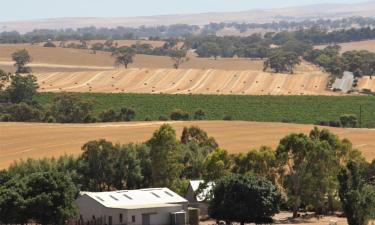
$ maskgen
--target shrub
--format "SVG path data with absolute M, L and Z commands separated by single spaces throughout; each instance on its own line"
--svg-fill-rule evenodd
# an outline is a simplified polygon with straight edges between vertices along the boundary
M 223 118 L 223 120 L 228 121 L 234 120 L 231 118 L 233 117 L 229 115 L 225 115 Z
M 168 121 L 169 120 L 168 117 L 164 115 L 160 115 L 159 118 L 160 121 Z
M 177 109 L 173 111 L 170 116 L 171 120 L 189 120 L 190 117 L 188 113 L 183 111 L 179 109 Z
M 205 117 L 205 113 L 202 109 L 198 109 L 194 114 L 194 119 L 197 120 L 203 120 Z
M 119 113 L 120 120 L 125 121 L 130 121 L 134 119 L 135 115 L 136 114 L 134 109 L 130 108 L 127 108 L 125 107 L 120 109 L 120 115 Z
M 152 121 L 152 119 L 148 116 L 146 116 L 145 119 L 145 121 Z
M 357 116 L 352 114 L 347 114 L 340 116 L 340 122 L 342 127 L 349 128 L 353 128 L 357 127 L 358 121 Z
M 110 109 L 103 111 L 99 116 L 99 117 L 102 123 L 103 122 L 114 122 L 118 121 L 117 113 L 112 109 Z
M 280 121 L 283 123 L 292 123 L 292 120 L 288 118 L 284 118 Z
M 53 42 L 49 41 L 47 42 L 42 46 L 44 47 L 53 48 L 57 47 L 56 46 Z

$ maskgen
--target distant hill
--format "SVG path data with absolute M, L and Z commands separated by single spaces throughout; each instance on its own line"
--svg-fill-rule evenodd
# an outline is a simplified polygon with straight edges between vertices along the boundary
M 144 17 L 112 17 L 101 18 L 97 17 L 75 18 L 64 18 L 44 19 L 24 21 L 20 21 L 0 22 L 0 31 L 11 31 L 16 30 L 22 32 L 27 32 L 36 29 L 49 29 L 76 28 L 92 26 L 99 27 L 106 27 L 108 28 L 120 26 L 129 27 L 137 27 L 142 25 L 149 26 L 178 24 L 203 25 L 213 22 L 245 22 L 249 23 L 256 22 L 261 23 L 284 20 L 291 21 L 298 21 L 308 19 L 339 19 L 347 17 L 359 16 L 366 17 L 375 17 L 375 0 L 370 2 L 354 4 L 324 4 L 296 7 L 274 9 L 262 10 L 254 10 L 238 12 L 210 13 L 175 15 L 150 16 Z

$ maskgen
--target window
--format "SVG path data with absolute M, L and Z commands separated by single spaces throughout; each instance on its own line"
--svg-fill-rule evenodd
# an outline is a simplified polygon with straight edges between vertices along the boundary
M 119 222 L 122 223 L 123 221 L 123 214 L 121 214 L 123 213 L 119 214 Z
M 133 214 L 132 218 L 132 222 L 135 223 L 136 222 L 136 218 Z

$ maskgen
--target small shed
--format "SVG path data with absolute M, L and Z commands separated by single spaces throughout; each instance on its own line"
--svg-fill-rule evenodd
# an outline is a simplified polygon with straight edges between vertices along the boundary
M 198 208 L 200 209 L 200 212 L 201 216 L 206 216 L 208 213 L 208 205 L 207 198 L 213 187 L 214 183 L 212 182 L 207 183 L 206 187 L 200 189 L 200 186 L 206 183 L 202 180 L 191 180 L 189 183 L 188 189 L 186 193 L 185 197 L 189 202 L 189 207 Z
M 174 192 L 167 188 L 153 188 L 149 189 L 129 190 L 106 192 L 81 192 L 79 197 L 75 202 L 78 208 L 79 214 L 79 218 L 77 218 L 77 225 L 147 225 L 169 225 L 173 223 L 171 215 L 178 213 L 181 213 L 187 215 L 188 205 L 188 201 Z M 185 220 L 179 220 L 179 225 L 186 225 L 187 217 L 186 215 Z

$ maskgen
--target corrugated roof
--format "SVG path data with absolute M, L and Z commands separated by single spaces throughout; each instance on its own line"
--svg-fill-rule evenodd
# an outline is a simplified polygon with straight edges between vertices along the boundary
M 168 204 L 181 203 L 187 203 L 187 200 L 180 196 L 174 192 L 167 188 L 152 188 L 150 189 L 128 190 L 115 191 L 109 192 L 81 192 L 81 195 L 86 195 L 108 208 L 121 208 L 125 209 L 136 208 L 144 208 L 158 205 L 159 207 L 163 204 L 165 208 Z
M 213 187 L 214 183 L 212 182 L 208 182 L 207 184 L 207 188 L 203 189 L 201 192 L 196 195 L 196 198 L 198 202 L 202 202 L 202 201 L 206 200 L 207 195 L 209 194 Z M 190 186 L 191 186 L 193 191 L 196 193 L 198 190 L 200 185 L 203 184 L 204 184 L 204 180 L 191 180 L 190 182 Z

